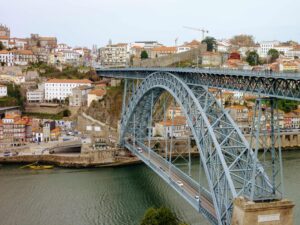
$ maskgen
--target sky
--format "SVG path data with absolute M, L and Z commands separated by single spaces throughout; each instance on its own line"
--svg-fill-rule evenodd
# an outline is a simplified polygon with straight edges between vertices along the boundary
M 204 28 L 209 31 L 209 35 L 218 39 L 229 38 L 238 34 L 249 34 L 255 36 L 255 41 L 272 40 L 286 41 L 293 40 L 300 42 L 300 0 L 194 0 L 8 0 L 0 0 L 0 23 L 7 25 L 11 30 L 11 36 L 22 37 L 29 37 L 31 33 L 37 33 L 43 36 L 56 36 L 59 43 L 66 43 L 72 46 L 82 46 L 91 47 L 94 43 L 99 47 L 107 44 L 110 38 L 113 43 L 151 40 L 158 41 L 166 45 L 174 45 L 176 37 L 179 44 L 194 39 L 198 39 L 202 36 L 200 32 L 183 28 L 185 26 L 200 28 Z

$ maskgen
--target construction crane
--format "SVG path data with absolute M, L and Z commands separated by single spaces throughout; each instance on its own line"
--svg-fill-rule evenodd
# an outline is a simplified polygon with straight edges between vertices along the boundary
M 200 40 L 204 40 L 205 34 L 205 33 L 209 33 L 209 31 L 204 29 L 205 28 L 200 29 L 202 28 L 196 28 L 185 26 L 182 27 L 184 28 L 197 31 L 202 32 L 202 39 Z

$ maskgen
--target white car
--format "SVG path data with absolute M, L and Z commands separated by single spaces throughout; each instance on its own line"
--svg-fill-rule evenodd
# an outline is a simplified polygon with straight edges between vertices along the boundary
M 176 182 L 178 186 L 182 187 L 183 185 L 183 183 L 179 180 L 176 181 Z
M 139 153 L 142 153 L 143 151 L 141 147 L 139 147 L 137 148 Z
M 198 195 L 195 196 L 196 201 L 200 201 L 198 200 L 200 199 Z

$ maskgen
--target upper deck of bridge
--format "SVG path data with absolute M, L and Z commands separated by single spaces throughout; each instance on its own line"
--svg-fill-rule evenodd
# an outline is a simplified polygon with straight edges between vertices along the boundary
M 241 70 L 219 69 L 214 69 L 192 68 L 177 68 L 173 67 L 153 68 L 147 68 L 131 67 L 129 68 L 112 68 L 108 69 L 100 68 L 96 68 L 96 70 L 99 74 L 103 76 L 116 77 L 121 78 L 119 77 L 126 78 L 141 79 L 145 78 L 149 74 L 155 72 L 168 72 L 178 74 L 202 74 L 218 76 L 227 76 L 252 77 L 257 77 L 288 80 L 293 80 L 300 81 L 300 73 L 276 72 L 266 71 L 259 71 Z

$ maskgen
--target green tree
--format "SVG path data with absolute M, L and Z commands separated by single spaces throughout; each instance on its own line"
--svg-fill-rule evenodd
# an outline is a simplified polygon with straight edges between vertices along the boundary
M 146 212 L 142 220 L 141 225 L 183 225 L 186 224 L 180 221 L 179 220 L 176 215 L 171 212 L 168 208 L 162 207 L 160 208 L 149 208 Z
M 269 57 L 270 55 L 271 61 L 272 62 L 273 62 L 277 59 L 279 58 L 279 54 L 278 50 L 274 49 L 270 49 L 267 54 Z
M 63 117 L 67 117 L 71 116 L 71 111 L 67 109 L 63 111 Z
M 259 56 L 257 52 L 255 51 L 251 51 L 247 53 L 247 56 L 246 61 L 250 64 L 248 65 L 254 66 L 259 64 Z
M 1 40 L 0 42 L 0 51 L 5 49 L 5 47 L 2 42 Z
M 147 51 L 143 50 L 141 53 L 141 59 L 147 59 L 148 58 L 148 54 Z
M 200 43 L 203 43 L 207 45 L 207 51 L 213 52 L 212 51 L 216 50 L 217 44 L 216 39 L 214 37 L 210 37 L 208 36 Z

